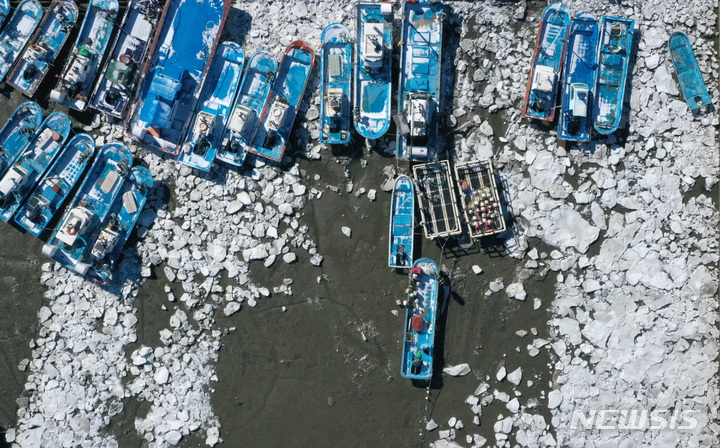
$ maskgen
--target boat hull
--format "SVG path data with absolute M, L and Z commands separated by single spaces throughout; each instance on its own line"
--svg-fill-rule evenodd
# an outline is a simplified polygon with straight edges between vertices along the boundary
M 151 41 L 158 26 L 161 13 L 161 7 L 158 0 L 134 0 L 127 8 L 121 27 L 111 48 L 110 55 L 106 61 L 92 96 L 91 107 L 116 118 L 122 119 L 135 92 L 140 76 L 140 68 L 146 58 Z
M 386 133 L 390 125 L 391 116 L 392 66 L 393 23 L 392 5 L 388 2 L 381 3 L 373 2 L 358 2 L 356 14 L 356 37 L 357 49 L 355 53 L 355 74 L 353 95 L 354 99 L 353 120 L 355 128 L 358 134 L 368 139 L 377 139 Z M 366 49 L 371 44 L 372 49 Z
M 287 47 L 279 67 L 277 76 L 273 82 L 273 88 L 260 120 L 260 124 L 253 141 L 250 152 L 274 161 L 281 161 L 297 115 L 297 111 L 302 100 L 304 93 L 314 62 L 314 51 L 307 43 L 300 41 L 295 41 Z
M 70 119 L 64 114 L 60 112 L 54 112 L 47 117 L 27 147 L 25 152 L 0 181 L 0 219 L 8 222 L 13 215 L 17 211 L 56 157 L 63 149 L 63 145 L 70 131 L 71 125 Z
M 321 36 L 320 69 L 321 73 L 320 96 L 320 127 L 319 142 L 326 144 L 346 144 L 350 142 L 352 86 L 352 62 L 353 46 L 349 30 L 343 25 L 339 23 L 333 23 L 326 27 Z
M 438 150 L 442 143 L 439 134 L 439 118 L 443 20 L 444 20 L 443 5 L 441 1 L 420 1 L 413 2 L 406 1 L 404 6 L 405 18 L 403 22 L 402 35 L 403 48 L 401 58 L 398 104 L 398 128 L 396 146 L 396 158 L 411 161 L 433 161 L 437 159 Z
M 556 99 L 566 46 L 566 38 L 570 22 L 570 18 L 566 8 L 561 2 L 550 4 L 543 12 L 530 71 L 523 113 L 527 118 L 551 122 L 554 120 Z
M 213 163 L 227 125 L 231 106 L 234 102 L 243 73 L 244 61 L 244 52 L 240 46 L 231 42 L 225 42 L 219 46 L 210 69 L 193 121 L 184 139 L 183 148 L 179 155 L 178 160 L 187 165 L 205 171 L 209 171 Z
M 95 81 L 96 76 L 112 34 L 119 7 L 118 0 L 93 0 L 89 5 L 74 47 L 70 56 L 62 71 L 57 84 L 50 95 L 53 100 L 58 103 L 79 111 L 85 110 Z
M 260 123 L 261 115 L 268 101 L 274 78 L 278 69 L 278 62 L 272 53 L 266 50 L 258 50 L 249 59 L 241 83 L 236 101 L 233 105 L 231 114 L 226 131 L 216 157 L 223 162 L 235 166 L 241 166 L 244 162 Z
M 24 0 L 15 11 L 0 35 L 0 81 L 4 80 L 6 76 L 29 40 L 35 31 L 41 19 L 43 8 L 37 0 Z
M 126 135 L 148 146 L 177 156 L 181 141 L 191 120 L 227 16 L 231 7 L 230 0 L 169 0 L 164 13 L 163 25 L 151 47 L 153 50 L 136 101 L 131 108 L 126 125 Z
M 88 272 L 88 276 L 98 282 L 105 282 L 109 280 L 124 247 L 140 215 L 147 200 L 148 195 L 153 185 L 153 179 L 149 170 L 141 166 L 136 166 L 131 169 L 124 183 L 120 192 L 113 203 L 99 236 L 94 245 L 90 258 L 91 266 Z
M 19 105 L 0 131 L 0 179 L 4 176 L 10 168 L 21 156 L 32 140 L 37 130 L 42 125 L 42 108 L 35 102 L 29 101 Z
M 401 377 L 422 381 L 430 381 L 433 373 L 434 347 L 437 315 L 439 310 L 438 304 L 439 282 L 439 268 L 435 262 L 427 258 L 422 258 L 414 262 L 410 275 L 409 293 L 407 298 L 410 304 L 406 310 L 403 337 L 403 345 L 401 367 Z M 416 267 L 422 271 L 416 274 L 412 272 Z
M 8 77 L 7 83 L 14 87 L 27 96 L 33 96 L 42 81 L 57 57 L 76 21 L 78 16 L 78 7 L 72 0 L 54 0 L 36 30 L 21 57 Z
M 15 217 L 16 223 L 35 236 L 39 236 L 62 206 L 73 188 L 87 168 L 95 152 L 95 141 L 90 135 L 82 133 L 72 138 L 68 143 L 60 156 L 55 161 L 45 174 Z
M 101 224 L 105 222 L 112 205 L 119 193 L 132 163 L 132 154 L 126 146 L 119 142 L 112 142 L 103 146 L 70 204 L 42 252 L 69 269 L 85 275 L 90 267 L 89 253 L 99 234 Z
M 611 134 L 619 127 L 622 115 L 630 55 L 634 30 L 634 20 L 630 19 L 608 16 L 603 16 L 600 27 L 600 39 L 598 59 L 598 71 L 596 85 L 596 99 L 593 112 L 595 131 L 601 134 Z
M 599 38 L 599 26 L 597 20 L 589 14 L 582 13 L 575 17 L 571 23 L 568 36 L 567 51 L 567 56 L 565 60 L 561 109 L 558 127 L 558 138 L 570 141 L 589 141 L 591 134 L 593 121 L 592 116 L 592 107 L 597 69 L 597 49 Z
M 414 190 L 412 182 L 408 176 L 402 175 L 396 179 L 392 195 L 390 215 L 389 244 L 389 250 L 388 265 L 392 268 L 407 268 L 411 267 L 413 263 L 414 235 Z
M 705 106 L 712 104 L 712 100 L 705 84 L 704 80 L 693 51 L 689 38 L 684 33 L 675 31 L 670 37 L 668 43 L 671 59 L 685 100 L 689 108 L 693 111 Z

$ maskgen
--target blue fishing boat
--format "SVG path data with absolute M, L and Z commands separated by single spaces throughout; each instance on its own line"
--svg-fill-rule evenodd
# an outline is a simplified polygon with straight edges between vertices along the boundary
M 37 0 L 24 0 L 19 5 L 11 17 L 8 23 L 0 34 L 0 81 L 3 81 L 37 27 L 42 15 L 42 7 Z
M 634 28 L 634 20 L 630 19 L 608 16 L 603 16 L 600 27 L 600 39 L 598 60 L 599 64 L 596 86 L 596 100 L 593 107 L 594 125 L 595 131 L 601 134 L 611 134 L 618 128 L 622 115 L 622 111 Z
M 97 282 L 105 282 L 109 278 L 122 251 L 139 217 L 146 202 L 148 194 L 153 185 L 153 179 L 149 170 L 141 166 L 135 166 L 130 171 L 122 187 L 111 208 L 104 224 L 90 252 L 90 260 L 91 266 L 87 274 Z
M 671 34 L 668 43 L 671 58 L 684 98 L 690 109 L 694 111 L 704 106 L 709 106 L 712 102 L 697 62 L 689 39 L 685 33 L 677 31 Z
M 559 2 L 555 2 L 546 7 L 542 15 L 527 86 L 523 115 L 529 118 L 552 122 L 554 120 L 556 99 L 566 45 L 566 39 L 570 21 L 566 6 Z
M 320 127 L 319 142 L 327 144 L 346 144 L 350 142 L 351 110 L 351 101 L 352 59 L 353 45 L 350 33 L 346 27 L 339 23 L 334 23 L 327 26 L 321 34 L 320 70 L 321 74 L 320 93 Z
M 279 162 L 282 158 L 297 115 L 297 110 L 303 97 L 304 93 L 314 62 L 314 51 L 308 44 L 302 41 L 294 41 L 286 48 L 275 79 L 269 101 L 265 105 L 260 121 L 260 125 L 254 138 L 250 151 L 263 157 Z
M 436 328 L 436 320 L 438 309 L 439 276 L 440 272 L 436 262 L 427 258 L 421 258 L 414 263 L 410 271 L 404 331 L 401 373 L 403 377 L 415 380 L 428 381 L 432 378 L 433 371 L 434 343 Z
M 57 55 L 64 44 L 78 17 L 78 6 L 71 0 L 53 0 L 53 1 L 29 42 L 21 57 L 8 77 L 8 83 L 29 97 L 33 95 L 56 59 Z
M 41 108 L 37 103 L 29 101 L 19 105 L 0 131 L 0 179 L 4 176 L 10 168 L 26 149 L 32 140 L 35 134 L 37 129 L 41 126 L 43 113 Z
M 184 139 L 183 148 L 177 160 L 187 165 L 205 171 L 209 171 L 221 144 L 228 120 L 230 109 L 234 102 L 243 73 L 244 59 L 244 52 L 238 44 L 231 42 L 224 42 L 219 46 L 208 74 L 207 79 L 198 103 L 192 125 L 188 128 L 188 132 Z
M 51 99 L 58 103 L 82 112 L 87 106 L 98 71 L 112 34 L 119 7 L 118 0 L 92 0 L 89 4 L 77 40 L 70 56 L 64 67 L 57 84 L 50 94 Z
M 22 206 L 15 217 L 15 221 L 34 236 L 39 236 L 61 207 L 84 172 L 95 152 L 95 141 L 90 135 L 82 133 L 72 138 L 29 196 L 28 200 Z
M 71 128 L 70 119 L 64 114 L 60 112 L 54 112 L 45 119 L 22 155 L 0 181 L 0 218 L 7 222 L 23 203 L 39 179 L 43 175 L 62 148 Z
M 232 165 L 239 166 L 243 164 L 260 122 L 261 115 L 270 95 L 273 81 L 278 68 L 278 62 L 272 53 L 266 50 L 258 50 L 249 58 L 241 83 L 236 101 L 232 108 L 232 113 L 220 147 L 216 156 L 219 160 Z
M 591 135 L 592 125 L 592 106 L 597 68 L 597 49 L 599 38 L 599 28 L 597 20 L 591 14 L 583 13 L 575 17 L 571 23 L 568 36 L 567 54 L 565 61 L 561 108 L 558 130 L 558 139 L 574 141 L 588 141 Z
M 388 2 L 367 2 L 361 1 L 357 3 L 356 20 L 356 37 L 357 49 L 355 54 L 354 105 L 353 118 L 356 131 L 362 136 L 368 139 L 376 139 L 385 134 L 389 127 L 391 119 L 391 111 L 393 22 L 392 4 Z
M 9 0 L 0 0 L 0 29 L 9 15 L 10 8 L 10 4 Z
M 161 7 L 158 0 L 133 0 L 127 7 L 120 29 L 111 48 L 110 55 L 104 65 L 92 96 L 91 107 L 116 118 L 123 118 L 127 107 L 134 93 L 140 77 L 140 68 L 146 58 L 148 50 L 161 16 Z
M 392 268 L 408 268 L 412 265 L 413 259 L 414 223 L 414 191 L 411 179 L 408 176 L 402 175 L 396 178 L 391 201 L 390 219 L 389 240 L 389 252 L 388 265 Z
M 103 146 L 57 227 L 43 249 L 43 253 L 72 270 L 85 276 L 90 266 L 90 251 L 94 244 L 114 202 L 119 193 L 132 164 L 132 153 L 122 142 L 112 142 Z
M 403 47 L 401 57 L 398 105 L 398 128 L 396 158 L 412 161 L 436 161 L 438 149 L 442 143 L 438 135 L 442 45 L 442 38 L 444 14 L 442 1 L 419 0 L 405 2 L 404 9 L 405 17 L 402 28 L 402 37 Z
M 181 140 L 189 125 L 208 70 L 227 16 L 231 7 L 231 0 L 169 0 L 163 14 L 165 18 L 160 32 L 151 46 L 154 50 L 150 59 L 136 100 L 128 117 L 127 130 L 129 136 L 152 147 L 177 155 L 180 149 Z

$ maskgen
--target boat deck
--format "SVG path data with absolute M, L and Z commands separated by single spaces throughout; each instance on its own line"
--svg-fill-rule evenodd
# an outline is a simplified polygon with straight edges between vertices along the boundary
M 477 238 L 496 234 L 506 230 L 506 225 L 503 215 L 496 182 L 494 168 L 490 159 L 483 161 L 473 161 L 455 165 L 455 174 L 462 205 L 465 221 L 469 229 L 469 233 L 472 238 Z
M 455 235 L 462 233 L 461 223 L 450 169 L 448 161 L 441 161 L 418 165 L 412 167 L 417 188 L 417 195 L 425 236 L 430 239 Z

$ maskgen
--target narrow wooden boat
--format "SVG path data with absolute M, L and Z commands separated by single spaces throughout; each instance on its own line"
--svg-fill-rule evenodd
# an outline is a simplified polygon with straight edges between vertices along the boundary
M 98 282 L 105 282 L 110 278 L 122 251 L 145 205 L 149 192 L 153 185 L 153 179 L 149 170 L 141 166 L 135 166 L 130 170 L 119 194 L 115 199 L 101 231 L 90 252 L 90 259 L 91 267 L 88 272 L 88 276 Z
M 53 0 L 53 1 L 29 42 L 26 49 L 8 77 L 7 83 L 28 96 L 32 97 L 57 57 L 76 21 L 78 16 L 78 6 L 71 0 Z
M 162 9 L 158 0 L 133 0 L 127 7 L 120 29 L 111 48 L 110 55 L 106 60 L 92 96 L 91 107 L 116 118 L 123 118 L 129 103 L 134 95 L 140 76 L 140 68 L 146 58 L 151 40 L 159 24 Z
M 527 91 L 523 111 L 523 115 L 529 118 L 552 122 L 555 116 L 555 107 L 557 94 L 566 46 L 566 40 L 570 19 L 566 6 L 559 2 L 548 5 L 543 12 L 530 71 L 527 87 Z
M 45 119 L 22 155 L 0 181 L 0 218 L 7 223 L 22 204 L 63 147 L 71 127 L 70 119 L 64 114 L 60 112 L 54 112 Z
M 271 93 L 272 84 L 278 68 L 278 62 L 272 53 L 266 50 L 258 50 L 249 58 L 241 83 L 236 101 L 232 108 L 231 116 L 224 136 L 216 157 L 223 162 L 236 166 L 241 166 L 244 162 L 249 149 L 260 123 L 260 118 Z
M 433 260 L 426 258 L 421 258 L 414 263 L 410 271 L 407 298 L 409 304 L 406 308 L 404 327 L 401 374 L 405 378 L 423 381 L 430 381 L 433 373 L 434 350 L 436 327 L 436 320 L 439 309 L 438 305 L 439 279 L 440 272 L 438 266 Z
M 608 16 L 603 16 L 600 27 L 599 64 L 596 88 L 596 99 L 593 110 L 595 131 L 601 134 L 612 134 L 618 127 L 622 117 L 622 113 L 634 27 L 634 20 L 630 19 Z
M 58 103 L 79 111 L 85 110 L 101 63 L 113 31 L 119 7 L 118 0 L 92 0 L 89 4 L 73 50 L 61 73 L 56 86 L 50 94 L 51 99 Z
M 689 38 L 683 32 L 675 31 L 670 37 L 668 43 L 670 55 L 684 98 L 689 108 L 693 111 L 713 103 L 706 86 L 692 48 Z
M 506 226 L 495 177 L 493 162 L 489 159 L 484 161 L 473 161 L 458 163 L 454 167 L 457 185 L 459 190 L 464 218 L 471 238 L 478 238 L 497 234 L 506 230 Z
M 377 139 L 386 133 L 389 127 L 391 119 L 391 113 L 393 22 L 392 2 L 373 2 L 361 1 L 357 3 L 356 16 L 356 37 L 357 49 L 355 53 L 355 72 L 353 96 L 354 100 L 353 120 L 356 131 L 362 136 L 368 139 Z
M 0 131 L 0 178 L 4 177 L 10 168 L 24 152 L 32 140 L 35 134 L 37 129 L 41 126 L 43 113 L 41 107 L 35 102 L 29 101 L 18 106 Z
M 401 57 L 397 120 L 398 124 L 396 158 L 412 161 L 433 161 L 437 159 L 438 150 L 442 143 L 438 133 L 439 117 L 443 21 L 444 19 L 443 4 L 441 0 L 419 0 L 417 1 L 405 1 L 404 10 L 405 16 L 402 29 L 402 39 L 403 47 Z
M 270 99 L 265 106 L 261 119 L 261 123 L 256 133 L 250 151 L 256 154 L 274 161 L 282 160 L 289 136 L 292 130 L 297 114 L 314 62 L 314 51 L 307 43 L 300 41 L 294 41 L 286 49 L 278 70 L 278 74 L 274 81 Z
M 411 179 L 408 176 L 402 175 L 396 178 L 391 201 L 390 219 L 389 240 L 389 252 L 388 265 L 392 268 L 409 268 L 412 264 L 413 260 L 414 222 L 414 191 Z
M 571 141 L 587 141 L 591 138 L 592 123 L 592 104 L 594 97 L 595 80 L 597 71 L 597 49 L 599 38 L 599 28 L 597 20 L 591 14 L 583 13 L 575 17 L 571 23 L 568 36 L 567 54 L 565 61 L 561 108 L 558 130 L 558 138 Z
M 327 26 L 321 34 L 320 69 L 321 74 L 320 91 L 320 127 L 319 142 L 327 144 L 346 144 L 350 142 L 352 86 L 352 64 L 353 44 L 349 30 L 343 25 L 339 23 L 334 23 Z
M 9 21 L 0 34 L 0 81 L 3 81 L 37 27 L 42 15 L 42 7 L 37 0 L 23 0 L 13 14 Z
M 94 244 L 114 202 L 119 193 L 132 164 L 132 153 L 122 142 L 112 142 L 103 146 L 54 232 L 43 248 L 43 253 L 70 269 L 85 275 L 90 267 L 90 251 Z
M 463 230 L 457 203 L 453 179 L 448 160 L 437 161 L 413 166 L 413 170 L 416 188 L 415 192 L 425 237 L 429 239 L 440 237 L 444 238 L 461 234 Z
M 85 171 L 95 152 L 95 141 L 90 135 L 82 133 L 72 138 L 67 144 L 60 155 L 44 175 L 30 195 L 28 199 L 20 209 L 15 217 L 16 222 L 34 236 L 39 236 L 62 206 L 73 188 Z
M 244 52 L 238 44 L 231 42 L 224 42 L 219 46 L 210 68 L 206 82 L 199 100 L 193 121 L 184 139 L 183 148 L 179 155 L 178 160 L 187 165 L 205 171 L 209 171 L 214 160 L 224 134 L 230 113 L 230 108 L 234 102 L 243 73 L 244 59 Z
M 126 129 L 128 136 L 153 148 L 159 149 L 177 156 L 181 141 L 191 120 L 227 16 L 231 8 L 231 0 L 168 0 L 161 30 L 150 47 L 154 50 L 146 64 L 138 94 L 127 120 Z

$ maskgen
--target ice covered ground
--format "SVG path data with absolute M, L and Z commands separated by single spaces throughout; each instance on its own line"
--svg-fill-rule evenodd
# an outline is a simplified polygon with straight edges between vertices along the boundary
M 493 128 L 486 122 L 457 146 L 457 159 L 494 156 L 504 178 L 520 238 L 512 244 L 526 249 L 526 268 L 546 267 L 557 273 L 556 295 L 552 303 L 551 340 L 541 344 L 553 353 L 554 382 L 538 385 L 547 396 L 547 403 L 514 399 L 496 389 L 505 378 L 504 369 L 467 398 L 479 424 L 483 406 L 498 398 L 506 403 L 509 416 L 499 416 L 494 426 L 495 442 L 467 434 L 465 443 L 474 446 L 502 446 L 665 447 L 718 446 L 717 401 L 718 344 L 717 311 L 718 211 L 712 188 L 718 180 L 717 111 L 694 117 L 680 95 L 667 50 L 667 39 L 675 29 L 688 33 L 714 102 L 718 105 L 716 4 L 709 1 L 588 2 L 566 1 L 571 16 L 587 10 L 599 18 L 604 14 L 636 19 L 635 52 L 625 112 L 627 137 L 594 138 L 590 144 L 570 146 L 556 140 L 556 131 L 533 127 L 520 117 L 539 14 L 529 12 L 519 34 L 511 10 L 523 15 L 522 6 L 495 7 L 489 4 L 452 4 L 459 15 L 476 18 L 473 25 L 463 24 L 463 35 L 474 25 L 481 38 L 474 41 L 461 37 L 460 46 L 469 54 L 456 56 L 458 85 L 453 114 L 457 118 L 487 110 L 498 113 L 507 128 L 499 139 L 504 145 L 492 147 Z M 465 446 L 450 424 L 435 447 Z M 539 257 L 530 237 L 539 239 L 555 249 Z M 553 415 L 551 423 L 532 411 L 536 406 L 548 406 Z M 591 417 L 604 412 L 606 416 L 599 429 Z M 527 347 L 532 357 L 537 340 Z M 578 412 L 587 420 L 572 420 Z M 697 421 L 684 420 L 683 412 Z M 649 420 L 653 410 L 659 419 Z
M 556 358 L 553 384 L 533 384 L 518 368 L 503 369 L 468 395 L 469 415 L 443 422 L 436 446 L 514 446 L 717 446 L 715 417 L 717 357 L 717 210 L 708 190 L 717 180 L 716 113 L 694 119 L 678 94 L 664 43 L 674 28 L 689 34 L 704 73 L 717 72 L 715 12 L 710 1 L 656 1 L 633 5 L 569 1 L 570 11 L 633 17 L 637 20 L 639 46 L 631 83 L 628 139 L 596 139 L 591 145 L 568 148 L 557 142 L 552 131 L 531 127 L 520 115 L 539 14 L 520 2 L 452 2 L 447 25 L 461 33 L 459 50 L 445 59 L 445 80 L 455 78 L 453 120 L 470 131 L 455 147 L 457 159 L 496 157 L 517 224 L 512 250 L 527 268 L 557 271 L 557 294 L 553 301 L 552 341 L 535 338 L 527 345 L 528 356 L 550 349 Z M 180 298 L 168 291 L 168 308 L 175 310 L 161 334 L 162 346 L 143 346 L 126 356 L 126 347 L 137 340 L 137 311 L 133 302 L 143 279 L 129 280 L 106 291 L 49 263 L 43 267 L 48 303 L 38 314 L 40 330 L 31 357 L 19 367 L 28 372 L 27 398 L 21 398 L 17 427 L 8 431 L 8 440 L 20 446 L 119 446 L 104 429 L 111 416 L 123 411 L 121 400 L 132 396 L 153 403 L 148 414 L 136 420 L 136 429 L 151 447 L 173 445 L 190 432 L 200 430 L 211 447 L 221 438 L 221 424 L 210 406 L 215 361 L 223 336 L 212 327 L 215 312 L 230 315 L 275 291 L 290 293 L 292 279 L 277 285 L 253 285 L 247 263 L 294 263 L 297 251 L 307 251 L 315 264 L 323 261 L 298 218 L 305 201 L 318 193 L 307 190 L 297 166 L 284 170 L 261 164 L 246 175 L 229 170 L 223 184 L 151 154 L 136 153 L 150 168 L 158 184 L 167 183 L 178 206 L 170 207 L 159 192 L 152 197 L 140 222 L 138 246 L 127 250 L 122 272 L 151 275 L 151 266 L 166 265 L 155 272 L 183 285 Z M 323 26 L 336 20 L 352 25 L 353 3 L 337 1 L 271 2 L 260 0 L 235 4 L 243 13 L 230 17 L 224 39 L 243 37 L 246 54 L 265 47 L 279 54 L 292 40 L 303 39 L 317 46 Z M 569 420 L 575 410 L 589 411 L 615 408 L 692 409 L 701 423 L 692 431 L 571 430 Z M 318 158 L 316 98 L 311 98 L 305 121 L 296 126 L 294 147 L 311 158 Z M 495 442 L 474 434 L 461 420 L 481 422 L 483 407 L 493 400 L 505 402 L 509 414 L 494 422 Z M 547 402 L 530 401 L 498 390 L 500 384 L 543 388 Z M 119 127 L 104 125 L 96 132 L 104 142 L 119 138 Z M 510 283 L 505 290 L 515 298 L 524 297 L 521 283 Z M 532 411 L 539 406 L 552 408 L 551 423 Z M 533 237 L 555 248 L 550 254 L 538 253 Z M 718 98 L 717 79 L 708 79 L 715 104 Z M 224 289 L 217 282 L 226 275 L 232 284 Z M 505 288 L 497 282 L 490 289 Z

